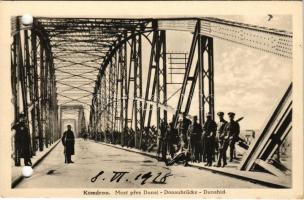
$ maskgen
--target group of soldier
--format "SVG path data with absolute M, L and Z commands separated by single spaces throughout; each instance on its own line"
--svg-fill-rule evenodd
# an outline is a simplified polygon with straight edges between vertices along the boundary
M 184 159 L 186 166 L 190 160 L 193 162 L 206 162 L 205 166 L 212 166 L 212 162 L 216 160 L 217 156 L 217 167 L 224 167 L 227 163 L 226 153 L 229 146 L 230 152 L 230 161 L 232 162 L 234 157 L 235 145 L 239 139 L 240 127 L 238 121 L 234 119 L 236 113 L 230 112 L 228 113 L 229 119 L 228 123 L 224 118 L 224 112 L 217 112 L 219 122 L 217 123 L 213 120 L 211 114 L 207 112 L 205 124 L 201 125 L 198 121 L 197 116 L 194 116 L 192 122 L 184 113 L 176 128 L 172 121 L 168 124 L 164 121 L 161 122 L 158 133 L 156 127 L 145 127 L 140 138 L 137 138 L 141 145 L 139 148 L 145 151 L 152 151 L 152 149 L 158 145 L 157 152 L 166 163 L 173 163 L 179 159 Z M 20 114 L 18 122 L 11 128 L 16 130 L 15 139 L 15 161 L 17 166 L 20 166 L 20 158 L 24 158 L 25 165 L 31 165 L 31 157 L 30 136 L 29 131 L 25 123 L 25 114 Z M 106 133 L 96 134 L 90 135 L 91 139 L 104 141 L 129 147 L 135 147 L 135 139 L 136 135 L 134 130 L 130 129 L 125 131 L 123 143 L 121 145 L 121 133 L 117 132 L 113 133 L 106 131 Z M 65 158 L 67 163 L 72 162 L 69 156 Z M 71 149 L 72 153 L 73 155 L 73 149 Z
M 212 166 L 213 161 L 215 161 L 217 156 L 217 164 L 214 166 L 221 167 L 225 167 L 227 164 L 226 152 L 230 147 L 230 162 L 232 162 L 234 158 L 235 144 L 239 139 L 240 127 L 238 121 L 234 119 L 236 113 L 230 112 L 228 113 L 229 119 L 228 123 L 224 118 L 224 112 L 218 112 L 219 123 L 216 123 L 212 118 L 211 113 L 207 113 L 205 122 L 202 126 L 198 121 L 197 116 L 194 116 L 192 121 L 188 118 L 184 112 L 182 119 L 179 122 L 177 128 L 175 128 L 172 122 L 168 124 L 162 120 L 160 127 L 159 143 L 158 154 L 161 154 L 161 158 L 167 163 L 173 163 L 181 159 L 185 161 L 185 165 L 187 165 L 188 161 L 197 162 L 206 162 L 205 166 Z M 171 159 L 168 159 L 167 154 L 169 153 Z

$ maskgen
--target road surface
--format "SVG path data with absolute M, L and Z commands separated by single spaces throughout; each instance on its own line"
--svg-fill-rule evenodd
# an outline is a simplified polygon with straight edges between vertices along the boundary
M 266 187 L 246 181 L 230 177 L 191 167 L 186 167 L 178 165 L 167 167 L 163 162 L 159 162 L 155 159 L 136 153 L 130 152 L 101 144 L 93 141 L 76 139 L 75 150 L 76 155 L 72 156 L 73 164 L 64 164 L 63 144 L 59 144 L 34 170 L 34 174 L 29 178 L 23 179 L 15 188 L 109 188 L 156 188 L 163 187 L 170 188 L 174 187 L 183 188 L 261 188 Z

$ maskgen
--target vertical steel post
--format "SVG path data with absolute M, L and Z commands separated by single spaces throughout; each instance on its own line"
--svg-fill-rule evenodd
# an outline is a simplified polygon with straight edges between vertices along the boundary
M 199 120 L 201 125 L 203 125 L 205 122 L 205 118 L 204 101 L 204 87 L 203 74 L 204 70 L 203 52 L 204 50 L 202 44 L 202 37 L 203 36 L 199 35 L 198 42 L 198 60 L 199 78 Z M 199 27 L 199 32 L 200 34 L 201 24 L 200 19 L 199 21 L 198 19 Z
M 183 82 L 181 91 L 179 99 L 177 106 L 175 115 L 173 119 L 174 128 L 175 127 L 176 127 L 178 122 L 178 118 L 181 111 L 184 100 L 187 84 L 190 79 L 191 82 L 193 78 L 189 76 L 192 63 L 195 52 L 195 48 L 199 37 L 199 32 L 200 26 L 199 19 L 196 24 L 191 45 L 188 59 L 186 67 L 186 69 Z M 186 114 L 188 114 L 187 111 Z
M 40 72 L 39 76 L 40 80 L 40 90 L 41 102 L 39 107 L 40 109 L 40 119 L 42 123 L 41 124 L 41 130 L 39 136 L 39 147 L 40 151 L 43 151 L 44 141 L 45 135 L 44 130 L 45 132 L 45 94 L 44 89 L 45 79 L 45 75 L 44 56 L 44 42 L 40 39 L 39 38 L 40 48 L 40 55 L 39 60 L 40 58 Z
M 209 92 L 208 96 L 209 110 L 210 114 L 211 112 L 212 118 L 213 120 L 215 115 L 214 100 L 214 64 L 214 55 L 213 42 L 213 38 L 209 37 L 208 38 L 208 50 L 207 48 L 208 56 L 208 68 Z

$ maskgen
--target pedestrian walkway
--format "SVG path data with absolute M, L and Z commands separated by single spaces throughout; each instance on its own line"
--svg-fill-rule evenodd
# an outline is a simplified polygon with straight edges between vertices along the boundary
M 57 141 L 52 144 L 47 147 L 49 148 L 44 148 L 44 150 L 42 151 L 37 151 L 35 157 L 34 155 L 31 159 L 33 166 L 32 166 L 33 168 L 41 162 L 56 146 L 60 141 Z M 20 182 L 23 177 L 22 173 L 22 169 L 24 166 L 23 159 L 21 159 L 21 166 L 15 166 L 14 160 L 12 158 L 11 164 L 12 168 L 11 175 L 12 173 L 11 179 L 13 188 L 18 182 Z
M 238 169 L 236 164 L 234 163 L 228 163 L 228 165 L 223 168 L 219 167 L 211 166 L 213 167 L 204 166 L 204 163 L 191 163 L 191 166 L 201 169 L 209 170 L 215 173 L 217 173 L 233 177 L 236 177 L 241 179 L 250 181 L 260 183 L 274 187 L 290 188 L 291 186 L 291 177 L 281 177 L 275 176 L 271 174 L 263 172 L 242 171 Z
M 265 188 L 265 186 L 242 180 L 221 175 L 191 167 L 185 167 L 181 165 L 167 166 L 163 162 L 159 162 L 149 156 L 145 155 L 141 152 L 137 152 L 132 149 L 119 148 L 119 146 L 100 143 L 88 140 L 76 139 L 75 150 L 75 154 L 72 158 L 73 164 L 64 164 L 63 146 L 60 143 L 34 170 L 34 174 L 29 178 L 23 179 L 17 186 L 17 188 L 109 188 L 177 188 L 246 188 Z M 125 173 L 120 180 L 113 178 L 115 172 L 123 172 Z
M 195 163 L 189 162 L 190 166 L 200 169 L 211 171 L 211 172 L 220 174 L 231 177 L 235 177 L 240 179 L 258 183 L 266 185 L 271 187 L 290 188 L 291 186 L 291 177 L 279 177 L 268 173 L 262 172 L 241 171 L 238 169 L 239 159 L 232 162 L 228 162 L 228 165 L 223 168 L 221 167 L 210 166 L 212 167 L 205 166 L 205 163 Z M 120 145 L 115 145 L 106 143 L 102 143 L 105 145 L 110 146 L 128 151 L 137 153 L 148 156 L 153 158 L 158 159 L 158 158 L 155 152 L 145 152 L 137 149 L 125 147 L 121 147 Z

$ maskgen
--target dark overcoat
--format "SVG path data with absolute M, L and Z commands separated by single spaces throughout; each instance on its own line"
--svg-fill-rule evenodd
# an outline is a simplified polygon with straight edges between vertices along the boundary
M 64 146 L 64 153 L 68 155 L 74 155 L 75 151 L 74 150 L 75 139 L 73 131 L 69 130 L 68 130 L 64 132 L 62 139 L 62 143 Z
M 28 129 L 25 123 L 21 122 L 22 123 L 18 123 L 13 126 L 13 130 L 14 128 L 16 132 L 15 135 L 15 150 L 18 151 L 21 158 L 30 158 L 32 155 L 31 147 L 31 143 L 30 134 Z

